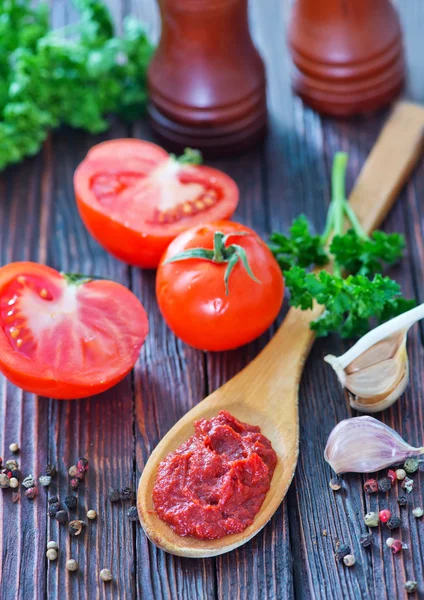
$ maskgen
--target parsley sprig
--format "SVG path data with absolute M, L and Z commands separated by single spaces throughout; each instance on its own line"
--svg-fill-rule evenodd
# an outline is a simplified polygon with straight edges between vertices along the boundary
M 122 37 L 115 37 L 113 24 L 107 7 L 99 0 L 73 0 L 80 13 L 80 21 L 74 25 L 56 30 L 50 30 L 48 7 L 44 4 L 32 9 L 30 0 L 0 0 L 0 169 L 38 152 L 50 129 L 64 124 L 98 133 L 108 129 L 107 115 L 114 113 L 126 119 L 134 119 L 142 113 L 146 100 L 146 71 L 153 50 L 142 23 L 130 17 L 125 20 Z
M 368 236 L 361 226 L 355 214 L 347 202 L 345 192 L 345 174 L 348 155 L 340 152 L 335 155 L 332 173 L 332 201 L 328 211 L 325 229 L 321 236 L 313 234 L 307 218 L 303 215 L 294 220 L 287 236 L 280 233 L 273 233 L 270 238 L 270 246 L 285 276 L 287 287 L 291 293 L 290 304 L 305 310 L 312 308 L 314 301 L 324 306 L 325 310 L 320 317 L 311 323 L 311 328 L 321 337 L 337 331 L 344 338 L 361 336 L 372 326 L 373 321 L 384 322 L 415 306 L 415 301 L 403 299 L 399 284 L 381 273 L 385 267 L 393 264 L 401 258 L 405 245 L 404 237 L 399 233 L 389 234 L 378 230 Z M 332 262 L 334 272 L 322 271 L 318 273 L 307 272 L 307 268 L 324 266 Z M 352 228 L 343 234 L 345 217 L 349 220 Z

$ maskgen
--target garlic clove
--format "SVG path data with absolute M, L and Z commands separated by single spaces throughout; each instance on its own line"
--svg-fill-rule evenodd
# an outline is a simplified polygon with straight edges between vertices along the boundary
M 358 411 L 370 414 L 376 413 L 386 409 L 392 405 L 404 392 L 409 382 L 409 371 L 407 369 L 403 377 L 396 387 L 388 395 L 384 395 L 380 400 L 377 398 L 366 398 L 354 396 L 347 390 L 350 406 Z
M 345 367 L 347 374 L 351 374 L 368 366 L 377 363 L 383 362 L 392 358 L 395 356 L 398 349 L 406 340 L 406 331 L 401 331 L 380 341 L 370 347 Z

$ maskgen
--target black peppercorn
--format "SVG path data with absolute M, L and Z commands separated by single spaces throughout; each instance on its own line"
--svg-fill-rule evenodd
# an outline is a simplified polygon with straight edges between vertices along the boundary
M 59 502 L 59 498 L 56 496 L 52 496 L 48 499 L 48 503 L 50 504 L 57 503 Z
M 363 533 L 362 535 L 361 533 L 360 544 L 364 547 L 368 547 L 371 545 L 372 541 L 372 535 L 368 533 Z
M 128 517 L 130 521 L 138 521 L 138 514 L 136 506 L 131 506 L 129 510 L 127 512 L 127 517 Z
M 390 530 L 399 528 L 401 524 L 401 519 L 398 517 L 394 515 L 393 514 L 387 522 L 386 525 Z
M 407 505 L 408 503 L 406 496 L 402 495 L 401 495 L 397 498 L 397 502 L 399 506 L 403 507 Z
M 57 470 L 55 465 L 53 464 L 47 464 L 45 471 L 45 474 L 53 478 L 57 474 Z
M 60 510 L 60 506 L 59 502 L 52 502 L 54 503 L 50 503 L 48 509 L 49 514 L 51 517 L 55 517 L 58 511 Z
M 347 544 L 341 544 L 336 548 L 335 555 L 336 560 L 341 561 L 345 556 L 350 554 L 351 552 L 350 548 Z
M 378 480 L 378 488 L 380 492 L 387 492 L 391 489 L 392 485 L 390 478 L 386 477 L 385 477 Z
M 66 511 L 64 510 L 58 510 L 55 515 L 56 520 L 60 523 L 66 523 L 68 520 L 68 515 Z
M 120 498 L 120 492 L 118 489 L 110 488 L 109 487 L 108 496 L 109 500 L 112 502 L 117 502 Z
M 73 509 L 76 508 L 77 504 L 77 497 L 73 495 L 68 495 L 70 496 L 66 496 L 64 501 L 66 505 L 69 509 Z
M 127 487 L 128 488 L 122 488 L 120 491 L 120 498 L 123 500 L 132 500 L 133 498 L 133 493 L 131 489 Z
M 21 476 L 21 473 L 19 469 L 13 469 L 11 472 L 11 477 L 15 478 L 19 480 L 20 480 Z

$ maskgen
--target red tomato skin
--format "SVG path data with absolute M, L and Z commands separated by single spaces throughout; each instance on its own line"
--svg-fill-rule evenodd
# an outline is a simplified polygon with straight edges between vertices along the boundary
M 169 246 L 162 259 L 157 272 L 156 293 L 159 308 L 166 322 L 175 335 L 189 345 L 202 350 L 219 351 L 234 349 L 255 339 L 268 329 L 280 311 L 284 295 L 284 281 L 278 263 L 262 239 L 252 230 L 240 224 L 227 221 L 219 221 L 214 223 L 197 226 L 177 237 Z M 213 248 L 213 233 L 218 230 L 226 233 L 247 232 L 251 235 L 230 238 L 227 244 L 235 243 L 244 246 L 252 271 L 262 284 L 252 280 L 240 262 L 234 267 L 229 279 L 229 295 L 225 296 L 224 275 L 226 264 L 216 264 L 201 259 L 192 259 L 165 264 L 167 260 L 186 249 L 197 247 Z
M 92 377 L 71 368 L 63 376 L 53 369 L 40 367 L 35 360 L 26 359 L 12 348 L 2 326 L 0 326 L 0 371 L 14 384 L 27 392 L 56 399 L 73 399 L 86 398 L 100 393 L 112 387 L 126 376 L 130 372 L 138 358 L 140 349 L 143 344 L 148 332 L 148 320 L 144 309 L 134 294 L 122 285 L 112 281 L 100 280 L 94 280 L 83 285 L 92 287 L 95 294 L 101 293 L 106 301 L 112 296 L 122 302 L 126 302 L 126 309 L 133 317 L 137 316 L 139 320 L 134 323 L 134 333 L 137 340 L 128 351 L 125 357 L 117 357 L 116 364 L 100 366 L 101 377 Z M 20 275 L 26 276 L 35 275 L 44 277 L 48 288 L 49 281 L 53 286 L 63 282 L 62 276 L 55 270 L 47 266 L 29 262 L 15 262 L 0 268 L 0 301 L 2 301 L 4 288 Z
M 112 217 L 100 204 L 89 185 L 96 169 L 101 170 L 102 164 L 109 168 L 121 159 L 123 167 L 133 167 L 138 171 L 142 164 L 147 175 L 162 162 L 170 158 L 166 151 L 152 143 L 131 139 L 107 141 L 93 147 L 88 153 L 86 158 L 77 168 L 74 175 L 75 196 L 79 213 L 88 231 L 97 242 L 115 257 L 131 265 L 148 269 L 156 269 L 164 252 L 175 237 L 197 222 L 211 221 L 230 218 L 236 209 L 239 197 L 237 185 L 229 176 L 215 169 L 204 166 L 195 166 L 196 170 L 202 177 L 219 181 L 225 191 L 225 198 L 216 205 L 205 210 L 189 220 L 183 219 L 175 224 L 155 225 L 129 222 L 128 226 Z

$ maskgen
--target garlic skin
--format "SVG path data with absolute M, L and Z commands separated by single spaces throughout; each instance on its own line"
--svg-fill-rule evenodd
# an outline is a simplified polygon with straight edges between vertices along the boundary
M 406 346 L 408 329 L 416 322 L 424 317 L 424 303 L 407 312 L 402 314 L 372 330 L 360 339 L 353 347 L 340 357 L 328 355 L 324 358 L 334 369 L 342 386 L 346 388 L 351 406 L 357 410 L 368 413 L 374 413 L 385 409 L 392 405 L 404 392 L 409 382 L 409 364 Z
M 364 473 L 371 473 L 403 461 L 410 457 L 417 456 L 424 453 L 424 447 L 415 448 L 406 443 L 396 431 L 374 418 L 367 416 L 363 416 L 343 420 L 336 425 L 329 436 L 324 453 L 325 459 L 337 474 L 349 472 Z

